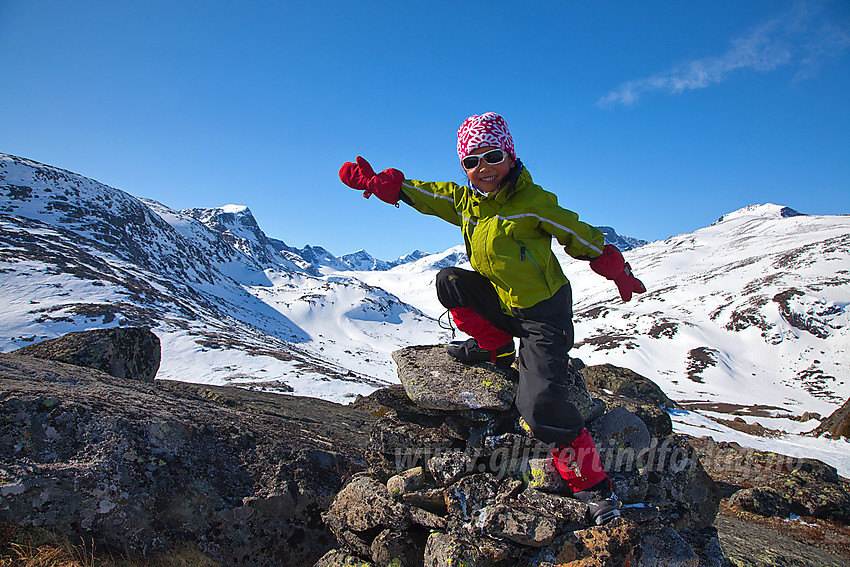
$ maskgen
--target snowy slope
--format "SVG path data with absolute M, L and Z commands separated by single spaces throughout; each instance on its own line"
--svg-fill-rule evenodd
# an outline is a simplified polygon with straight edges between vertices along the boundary
M 850 296 L 850 216 L 785 216 L 782 206 L 764 205 L 731 213 L 707 228 L 643 246 L 625 255 L 649 291 L 624 304 L 613 286 L 599 286 L 599 279 L 580 262 L 562 260 L 573 285 L 578 339 L 575 353 L 589 363 L 609 362 L 629 367 L 649 377 L 676 399 L 770 405 L 785 408 L 795 414 L 811 411 L 828 414 L 850 396 L 850 317 L 847 307 Z

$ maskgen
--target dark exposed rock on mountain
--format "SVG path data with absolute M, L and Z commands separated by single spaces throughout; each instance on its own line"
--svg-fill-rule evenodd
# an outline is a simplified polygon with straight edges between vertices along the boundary
M 321 517 L 344 480 L 364 466 L 364 444 L 374 418 L 365 412 L 312 398 L 300 398 L 182 383 L 147 383 L 115 378 L 97 370 L 16 354 L 0 354 L 0 508 L 0 521 L 47 528 L 118 553 L 154 554 L 190 540 L 225 565 L 311 565 L 332 546 L 332 537 Z
M 720 499 L 714 482 L 702 468 L 695 450 L 680 436 L 653 437 L 647 422 L 621 405 L 590 421 L 589 427 L 595 435 L 603 462 L 625 504 L 621 517 L 602 527 L 589 525 L 586 504 L 565 494 L 564 481 L 553 467 L 549 448 L 526 436 L 518 424 L 516 409 L 482 409 L 476 396 L 464 397 L 470 402 L 465 408 L 456 403 L 449 411 L 430 401 L 424 408 L 411 401 L 402 387 L 389 387 L 352 404 L 380 416 L 372 429 L 368 454 L 370 469 L 354 477 L 338 494 L 326 517 L 341 547 L 325 556 L 317 565 L 354 565 L 358 559 L 368 565 L 430 565 L 545 566 L 577 561 L 576 565 L 695 565 L 722 565 L 722 557 L 713 524 Z M 418 391 L 439 390 L 452 366 L 434 354 L 436 347 L 415 347 L 394 353 L 404 373 L 415 372 Z M 474 368 L 480 383 L 503 381 L 502 373 L 485 364 Z M 590 400 L 583 378 L 572 382 Z M 577 363 L 570 372 L 581 376 Z M 630 400 L 637 406 L 648 401 Z
M 54 339 L 49 339 L 14 351 L 17 355 L 31 356 L 100 370 L 114 377 L 129 379 L 152 383 L 159 367 L 161 354 L 159 338 L 147 328 L 116 327 L 89 331 L 73 332 Z
M 596 226 L 602 232 L 605 237 L 605 243 L 614 245 L 622 251 L 628 251 L 648 243 L 646 240 L 639 239 L 631 237 L 619 235 L 612 227 L 604 226 Z
M 836 411 L 821 422 L 821 423 L 812 433 L 816 435 L 822 435 L 827 434 L 834 439 L 844 438 L 850 441 L 850 400 L 848 400 Z

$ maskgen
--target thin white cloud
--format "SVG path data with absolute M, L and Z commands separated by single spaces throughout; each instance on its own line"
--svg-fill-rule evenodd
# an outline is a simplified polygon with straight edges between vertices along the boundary
M 761 72 L 768 72 L 785 65 L 797 65 L 796 81 L 814 76 L 825 59 L 843 54 L 850 46 L 850 32 L 846 23 L 842 25 L 826 21 L 818 15 L 820 5 L 801 2 L 785 13 L 757 27 L 748 36 L 733 40 L 728 50 L 723 55 L 707 57 L 686 62 L 661 73 L 649 77 L 627 81 L 597 101 L 598 107 L 631 106 L 644 95 L 655 94 L 679 94 L 687 91 L 705 88 L 728 79 L 733 72 L 748 69 Z

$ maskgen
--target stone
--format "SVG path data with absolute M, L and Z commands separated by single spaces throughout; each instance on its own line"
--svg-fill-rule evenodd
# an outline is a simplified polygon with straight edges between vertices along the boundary
M 642 552 L 637 567 L 700 567 L 700 559 L 688 543 L 683 540 L 676 531 L 668 527 L 664 527 L 660 531 L 648 534 L 643 539 L 640 545 Z
M 434 530 L 446 530 L 447 526 L 447 520 L 442 516 L 412 504 L 409 511 L 412 523 Z M 447 512 L 444 501 L 443 502 L 441 512 L 444 516 Z
M 606 404 L 609 412 L 618 407 L 625 408 L 642 420 L 649 430 L 651 437 L 660 439 L 670 436 L 673 432 L 672 425 L 672 421 L 669 414 L 665 409 L 647 401 L 602 393 L 598 395 Z
M 475 513 L 495 498 L 498 491 L 498 482 L 488 474 L 477 474 L 464 477 L 445 490 L 448 513 L 464 521 L 471 519 Z
M 543 458 L 536 458 L 528 460 L 528 476 L 527 481 L 530 488 L 552 493 L 570 493 L 570 488 L 555 466 L 554 459 L 550 456 Z
M 621 518 L 616 518 L 607 524 L 573 532 L 572 538 L 576 541 L 580 556 L 570 567 L 617 566 L 627 565 L 632 563 L 636 546 L 641 542 L 643 532 L 638 525 Z
M 453 566 L 476 567 L 490 567 L 490 561 L 481 552 L 479 548 L 461 538 L 441 532 L 436 532 L 429 535 L 423 556 L 423 567 L 440 567 Z
M 493 505 L 484 507 L 476 512 L 474 520 L 470 523 L 472 531 L 477 534 L 498 538 L 505 538 L 521 545 L 536 547 L 548 546 L 553 541 L 558 529 L 558 522 L 552 517 L 530 513 L 505 505 Z
M 731 495 L 742 489 L 752 489 L 739 495 L 734 501 L 749 511 L 760 514 L 764 512 L 786 517 L 789 513 L 850 524 L 850 481 L 839 476 L 835 468 L 815 459 L 796 458 L 765 451 L 742 447 L 738 443 L 716 442 L 709 438 L 695 438 L 687 440 L 698 452 L 709 473 L 718 481 L 722 481 Z M 778 494 L 781 502 L 776 499 Z
M 679 532 L 679 536 L 686 542 L 687 542 L 699 558 L 699 567 L 726 567 L 728 564 L 725 558 L 717 530 L 714 526 L 697 531 L 685 529 Z
M 439 454 L 429 459 L 427 463 L 427 470 L 440 486 L 447 486 L 453 483 L 465 475 L 473 473 L 476 462 L 467 452 L 457 450 L 455 451 L 448 451 Z
M 815 435 L 820 436 L 826 434 L 833 439 L 839 439 L 841 438 L 850 439 L 850 398 L 844 404 L 829 416 L 822 420 L 820 425 L 812 432 Z M 819 415 L 816 419 L 820 419 Z
M 373 563 L 365 561 L 356 556 L 334 549 L 329 551 L 316 562 L 312 567 L 374 567 Z
M 530 512 L 548 516 L 575 525 L 578 529 L 586 523 L 588 505 L 570 496 L 546 493 L 530 487 L 520 493 L 511 503 L 514 507 Z
M 517 371 L 513 368 L 501 369 L 491 364 L 481 364 L 471 365 L 458 362 L 447 356 L 444 346 L 412 346 L 393 352 L 392 356 L 398 366 L 398 375 L 405 390 L 412 401 L 423 408 L 450 411 L 476 409 L 493 409 L 504 411 L 510 408 L 516 394 L 518 379 Z
M 384 456 L 395 473 L 423 465 L 433 456 L 462 446 L 464 440 L 461 434 L 445 426 L 445 420 L 438 417 L 428 416 L 420 416 L 415 419 L 403 419 L 396 410 L 390 410 L 375 422 L 369 440 L 369 451 L 370 459 L 375 456 Z
M 782 495 L 774 489 L 769 487 L 758 487 L 739 490 L 732 495 L 729 500 L 730 505 L 739 507 L 749 512 L 768 517 L 778 516 L 787 518 L 790 514 L 790 505 Z
M 445 488 L 425 488 L 425 489 L 407 493 L 402 495 L 402 500 L 411 506 L 439 515 L 444 515 L 448 513 L 447 506 L 447 492 Z
M 325 517 L 325 521 L 341 541 L 353 552 L 365 557 L 371 556 L 371 544 L 377 532 L 387 528 L 404 529 L 410 524 L 410 518 L 407 508 L 393 499 L 389 494 L 386 487 L 372 476 L 362 473 L 354 476 L 336 496 Z
M 425 484 L 425 472 L 423 467 L 414 467 L 390 478 L 387 482 L 387 488 L 390 494 L 394 496 L 400 496 L 420 489 Z
M 137 327 L 116 327 L 112 328 L 73 332 L 54 339 L 49 339 L 17 349 L 14 354 L 36 357 L 100 370 L 114 377 L 153 383 L 160 364 L 161 355 L 159 338 L 147 328 Z
M 371 557 L 374 564 L 379 567 L 411 567 L 421 565 L 426 541 L 425 533 L 423 531 L 418 538 L 413 534 L 392 529 L 385 529 L 375 537 L 371 545 Z
M 645 455 L 645 466 L 648 482 L 648 488 L 646 498 L 650 503 L 655 500 L 667 502 L 668 508 L 667 512 L 678 529 L 687 528 L 698 530 L 712 525 L 719 509 L 720 495 L 715 483 L 702 466 L 697 451 L 681 436 L 675 435 L 659 441 L 655 440 Z
M 633 413 L 622 407 L 616 407 L 588 427 L 592 437 L 596 442 L 601 461 L 608 472 L 618 472 L 622 470 L 633 470 L 639 456 L 648 450 L 651 444 L 651 436 L 646 424 Z

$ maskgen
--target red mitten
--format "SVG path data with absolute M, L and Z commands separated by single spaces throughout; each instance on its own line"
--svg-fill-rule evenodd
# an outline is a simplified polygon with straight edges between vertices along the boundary
M 605 246 L 602 255 L 590 262 L 591 269 L 598 274 L 610 280 L 614 281 L 617 286 L 623 301 L 629 301 L 634 293 L 644 293 L 646 289 L 642 282 L 633 276 L 630 266 L 624 259 L 620 251 L 614 246 L 609 244 Z
M 614 281 L 617 286 L 621 296 L 622 300 L 628 302 L 631 298 L 633 293 L 644 293 L 646 289 L 643 283 L 633 275 L 629 264 L 625 262 L 624 270 Z
M 368 199 L 373 193 L 381 200 L 390 204 L 398 205 L 399 193 L 405 175 L 400 170 L 389 168 L 376 175 L 368 160 L 358 156 L 355 163 L 349 162 L 344 163 L 339 172 L 340 180 L 351 188 L 364 191 L 363 196 Z

